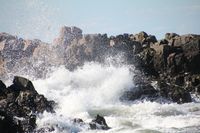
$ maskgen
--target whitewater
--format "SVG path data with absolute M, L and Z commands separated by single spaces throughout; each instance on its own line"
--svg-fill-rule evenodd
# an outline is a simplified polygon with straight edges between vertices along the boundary
M 37 91 L 42 94 L 50 100 L 54 100 L 57 104 L 55 109 L 55 113 L 51 114 L 46 112 L 38 116 L 37 123 L 38 128 L 52 127 L 55 129 L 53 133 L 75 133 L 79 132 L 84 133 L 95 133 L 99 132 L 116 133 L 157 133 L 162 132 L 169 133 L 195 133 L 200 131 L 200 103 L 197 99 L 193 99 L 194 102 L 182 104 L 178 104 L 170 102 L 151 102 L 148 100 L 138 100 L 130 102 L 121 101 L 119 100 L 124 91 L 134 87 L 133 76 L 137 76 L 129 65 L 122 65 L 118 66 L 109 64 L 108 65 L 92 62 L 87 63 L 73 71 L 69 71 L 63 66 L 54 69 L 48 74 L 47 78 L 41 79 L 34 79 L 33 83 Z M 98 114 L 103 115 L 111 129 L 106 131 L 98 130 L 90 130 L 87 125 L 83 126 L 73 123 L 73 118 L 81 118 L 84 122 L 89 122 Z

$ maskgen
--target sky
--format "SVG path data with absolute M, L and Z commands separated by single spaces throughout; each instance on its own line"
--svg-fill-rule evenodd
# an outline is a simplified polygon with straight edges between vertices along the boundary
M 27 39 L 39 39 L 43 41 L 50 42 L 58 35 L 60 27 L 64 26 L 75 26 L 81 28 L 84 34 L 99 33 L 107 33 L 108 36 L 126 33 L 133 34 L 139 33 L 140 31 L 144 31 L 149 34 L 155 35 L 159 39 L 164 38 L 165 33 L 170 32 L 174 32 L 180 34 L 187 34 L 189 33 L 200 34 L 200 0 L 0 0 L 0 32 L 6 32 Z

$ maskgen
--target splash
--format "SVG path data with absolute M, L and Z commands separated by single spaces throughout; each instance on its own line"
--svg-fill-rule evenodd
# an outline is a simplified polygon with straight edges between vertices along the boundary
M 132 79 L 134 74 L 130 67 L 126 66 L 104 65 L 92 62 L 88 63 L 74 71 L 69 71 L 62 66 L 54 70 L 54 72 L 50 74 L 49 78 L 36 80 L 33 82 L 38 92 L 43 94 L 50 99 L 55 100 L 58 104 L 55 114 L 44 113 L 40 115 L 37 121 L 38 128 L 47 127 L 51 126 L 55 129 L 54 132 L 67 132 L 71 133 L 84 132 L 103 132 L 101 131 L 94 131 L 88 130 L 89 126 L 82 126 L 73 124 L 73 118 L 80 118 L 89 123 L 93 117 L 97 114 L 105 116 L 107 123 L 112 129 L 105 132 L 114 132 L 123 133 L 134 132 L 138 133 L 145 132 L 156 132 L 154 133 L 163 132 L 197 132 L 200 120 L 200 103 L 191 103 L 179 105 L 174 103 L 167 104 L 156 103 L 158 102 L 141 101 L 133 103 L 124 103 L 119 100 L 120 95 L 126 90 L 134 86 Z

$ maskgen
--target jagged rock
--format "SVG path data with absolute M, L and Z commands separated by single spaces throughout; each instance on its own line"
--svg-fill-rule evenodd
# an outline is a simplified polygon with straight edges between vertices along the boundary
M 18 126 L 19 126 L 21 130 L 20 132 L 31 132 L 35 129 L 36 125 L 36 118 L 35 113 L 41 113 L 45 111 L 50 112 L 54 112 L 53 108 L 56 102 L 52 101 L 48 101 L 43 95 L 39 95 L 35 89 L 31 81 L 23 77 L 15 76 L 13 82 L 13 84 L 7 88 L 6 87 L 4 83 L 0 81 L 0 107 L 1 111 L 9 113 L 9 115 L 11 118 L 11 123 L 12 121 Z M 14 122 L 15 118 L 18 122 Z
M 143 69 L 146 74 L 148 74 L 156 76 L 158 75 L 158 72 L 155 70 L 154 63 L 155 50 L 151 48 L 145 48 L 143 51 L 136 55 L 136 58 L 139 60 L 136 62 L 140 62 L 139 63 L 138 67 L 139 66 Z
M 14 85 L 17 89 L 18 88 L 23 91 L 30 90 L 31 91 L 35 91 L 34 87 L 31 81 L 23 77 L 15 76 L 13 82 L 13 87 Z
M 170 86 L 177 85 L 193 92 L 198 89 L 197 86 L 186 84 L 182 85 L 182 81 L 177 78 L 187 72 L 189 78 L 200 74 L 200 36 L 192 34 L 186 35 L 178 35 L 175 33 L 166 33 L 165 38 L 158 41 L 155 36 L 149 35 L 145 32 L 141 32 L 135 35 L 124 34 L 115 36 L 107 37 L 107 34 L 89 34 L 83 35 L 82 30 L 76 27 L 67 27 L 65 26 L 61 28 L 59 37 L 54 42 L 55 45 L 48 44 L 36 39 L 34 40 L 26 40 L 4 33 L 0 33 L 0 75 L 2 79 L 6 78 L 11 73 L 27 74 L 36 77 L 45 77 L 49 67 L 56 66 L 65 65 L 67 69 L 73 70 L 87 62 L 94 61 L 104 63 L 108 56 L 114 57 L 119 54 L 122 55 L 124 61 L 120 62 L 121 63 L 134 65 L 138 69 L 152 80 L 152 76 L 156 80 L 162 79 L 167 81 Z M 4 92 L 7 96 L 7 100 L 4 99 L 4 105 L 18 99 L 17 103 L 24 104 L 25 99 L 31 99 L 32 92 L 27 90 L 32 87 L 14 87 L 15 85 L 11 86 Z M 44 99 L 40 101 L 45 101 L 44 98 L 36 96 L 39 99 Z M 189 84 L 192 82 L 184 78 L 184 79 Z M 175 78 L 176 84 L 171 80 Z M 17 105 L 13 104 L 13 108 L 17 107 Z M 40 102 L 41 105 L 46 103 Z M 15 90 L 15 94 L 12 90 Z M 36 110 L 39 110 L 36 106 Z
M 175 82 L 175 84 L 167 84 L 164 80 L 160 80 L 158 83 L 158 87 L 160 95 L 165 98 L 170 99 L 174 102 L 176 102 L 180 104 L 183 103 L 191 102 L 192 100 L 190 93 L 189 94 L 188 90 L 183 88 L 183 81 L 181 81 L 185 79 L 181 79 L 184 77 L 177 77 Z M 180 85 L 182 86 L 179 86 Z
M 62 45 L 66 48 L 74 39 L 81 39 L 82 37 L 82 30 L 76 27 L 69 27 L 63 26 L 60 31 L 60 33 L 59 37 L 54 40 L 54 44 L 61 45 Z
M 85 122 L 81 119 L 79 118 L 74 118 L 73 121 L 75 123 L 81 124 Z
M 158 94 L 157 90 L 155 90 L 153 86 L 152 86 L 148 83 L 146 83 L 142 82 L 131 89 L 127 91 L 123 92 L 122 96 L 120 98 L 122 101 L 127 100 L 127 101 L 131 101 L 139 99 L 148 98 L 153 99 L 157 97 L 157 92 Z
M 175 102 L 180 103 L 185 103 L 192 102 L 192 100 L 191 96 L 189 92 L 183 88 L 178 86 L 174 86 L 172 89 L 172 90 L 169 95 L 170 95 L 171 99 Z
M 0 109 L 0 131 L 3 133 L 15 133 L 19 132 L 19 133 L 23 132 L 21 125 L 19 124 L 13 120 L 13 116 L 8 115 L 5 111 L 1 111 Z
M 179 35 L 175 33 L 166 33 L 165 35 L 165 39 L 168 40 L 170 40 L 176 37 L 179 37 Z
M 6 86 L 0 79 L 0 100 L 4 99 L 6 96 L 5 92 L 6 90 Z
M 94 130 L 98 129 L 107 130 L 111 128 L 109 127 L 108 126 L 106 122 L 105 118 L 99 115 L 98 114 L 94 120 L 91 120 L 93 121 L 89 123 L 91 129 L 96 129 Z
M 149 35 L 145 32 L 143 31 L 135 35 L 132 35 L 130 38 L 135 41 L 140 42 L 143 46 L 148 47 L 150 47 L 148 46 L 152 43 L 158 42 L 157 41 L 156 37 L 152 35 Z

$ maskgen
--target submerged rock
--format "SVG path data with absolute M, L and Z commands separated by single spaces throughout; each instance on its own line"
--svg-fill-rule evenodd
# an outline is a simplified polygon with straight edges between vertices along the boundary
M 110 126 L 109 128 L 106 122 L 105 118 L 99 115 L 98 114 L 94 120 L 91 120 L 93 121 L 89 123 L 91 129 L 99 129 L 106 130 L 110 129 Z

